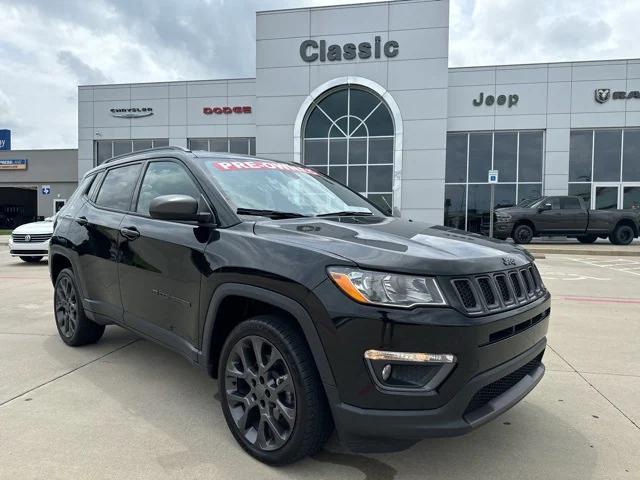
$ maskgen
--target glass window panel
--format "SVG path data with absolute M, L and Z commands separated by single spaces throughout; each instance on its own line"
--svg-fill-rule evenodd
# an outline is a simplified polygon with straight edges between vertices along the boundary
M 465 229 L 466 197 L 466 185 L 445 185 L 444 218 L 444 225 L 447 226 L 463 230 Z
M 618 193 L 619 191 L 617 186 L 613 187 L 595 187 L 595 209 L 617 209 L 618 203 Z
M 169 146 L 169 140 L 167 139 L 154 139 L 153 142 L 153 146 L 156 147 L 164 147 Z
M 640 209 L 640 187 L 624 187 L 623 194 L 623 209 Z
M 349 169 L 348 182 L 348 186 L 352 189 L 358 192 L 366 192 L 366 166 L 350 166 Z
M 317 108 L 315 108 L 308 117 L 305 129 L 305 138 L 327 138 L 331 122 L 324 113 Z
M 188 195 L 197 200 L 201 196 L 198 189 L 191 178 L 182 166 L 173 162 L 151 162 L 148 167 L 141 185 L 137 205 L 136 211 L 145 215 L 149 215 L 149 206 L 152 200 L 158 196 L 176 194 Z
M 488 218 L 490 203 L 490 191 L 489 184 L 485 184 L 481 185 L 468 185 L 468 210 L 467 229 L 472 232 L 480 233 L 483 216 Z
M 518 184 L 518 197 L 517 201 L 518 203 L 525 200 L 533 199 L 541 197 L 542 193 L 542 184 Z
M 515 204 L 516 194 L 516 184 L 498 184 L 495 186 L 494 199 L 494 208 L 500 208 L 513 206 Z
M 471 133 L 469 141 L 469 182 L 487 182 L 488 171 L 491 167 L 492 141 L 492 134 L 488 133 Z
M 318 104 L 326 113 L 334 121 L 339 118 L 348 114 L 347 113 L 348 99 L 347 89 L 342 89 L 331 93 L 321 100 Z
M 593 181 L 619 181 L 620 177 L 621 145 L 621 130 L 596 130 L 594 140 Z
M 215 152 L 228 152 L 228 139 L 220 137 L 221 138 L 213 138 L 209 139 L 209 145 L 210 151 Z
M 593 133 L 591 130 L 583 131 L 570 131 L 569 177 L 569 181 L 591 181 L 592 157 L 592 145 Z
M 543 145 L 543 136 L 542 132 L 520 132 L 519 147 L 519 169 L 518 174 L 520 182 L 538 182 L 542 181 Z
M 328 140 L 305 140 L 304 147 L 304 154 L 303 163 L 306 165 L 326 165 L 328 161 Z
M 394 158 L 393 151 L 393 138 L 369 138 L 369 163 L 373 164 L 386 163 L 393 163 Z
M 134 140 L 133 143 L 133 151 L 137 151 L 152 148 L 153 146 L 153 141 L 151 140 Z
M 230 148 L 229 149 L 230 153 L 241 154 L 248 155 L 249 151 L 249 143 L 248 138 L 244 138 L 240 137 L 241 138 L 230 138 L 229 143 Z
M 329 146 L 329 163 L 333 165 L 338 164 L 347 164 L 347 139 L 331 139 Z
M 392 189 L 393 169 L 393 165 L 370 165 L 368 173 L 368 192 L 390 192 Z
M 347 122 L 348 124 L 346 116 L 345 118 L 338 119 L 332 127 L 329 132 L 330 137 L 344 137 L 348 129 Z
M 357 117 L 361 120 L 364 120 L 373 110 L 380 103 L 380 99 L 376 96 L 366 91 L 354 88 L 350 90 L 350 115 Z M 383 104 L 378 108 L 384 108 Z M 358 125 L 352 125 L 352 129 Z
M 580 203 L 578 199 L 573 197 L 560 197 L 560 209 L 580 209 L 581 207 Z
M 328 167 L 324 166 L 313 166 L 312 169 L 323 174 L 328 175 Z
M 446 155 L 446 166 L 445 181 L 451 183 L 459 183 L 466 182 L 467 171 L 467 133 L 463 134 L 447 134 Z
M 346 184 L 346 180 L 347 168 L 346 166 L 331 166 L 329 169 L 329 175 L 334 179 L 341 183 Z
M 366 164 L 367 160 L 367 140 L 364 138 L 360 139 L 349 139 L 349 164 Z
M 392 210 L 392 194 L 372 194 L 368 195 L 368 199 L 375 205 L 384 213 L 391 216 Z
M 499 170 L 499 182 L 516 182 L 517 150 L 517 132 L 496 132 L 494 135 L 494 155 L 493 168 Z M 515 199 L 515 191 L 514 196 Z
M 105 161 L 113 156 L 112 151 L 112 141 L 96 141 L 97 155 L 97 164 L 100 165 Z
M 622 181 L 631 182 L 631 181 L 635 182 L 640 181 L 640 130 L 625 130 L 624 135 L 624 145 L 623 166 Z
M 357 127 L 357 128 L 353 126 L 353 124 L 352 123 L 351 128 L 355 128 L 355 129 L 355 131 L 350 135 L 353 137 L 366 137 L 367 135 L 367 131 L 365 126 L 364 123 Z
M 119 141 L 113 141 L 113 152 L 114 156 L 126 154 L 132 152 L 132 140 L 121 140 Z
M 90 200 L 94 201 L 95 199 L 96 193 L 101 184 L 102 180 L 104 176 L 104 170 L 96 175 L 94 182 L 92 184 L 87 196 Z
M 568 194 L 572 196 L 576 196 L 581 198 L 587 207 L 590 208 L 591 202 L 591 183 L 584 183 L 582 184 L 569 184 L 568 189 Z
M 129 210 L 131 198 L 138 176 L 141 164 L 135 164 L 113 169 L 108 171 L 97 196 L 96 203 L 101 206 L 107 208 L 125 211 Z
M 256 154 L 256 141 L 255 137 L 251 137 L 250 140 L 250 144 L 249 155 L 255 156 Z
M 189 143 L 190 147 L 190 150 L 195 151 L 207 151 L 208 149 L 208 140 L 206 139 L 191 139 Z
M 382 103 L 369 117 L 366 122 L 369 133 L 372 136 L 377 136 L 394 135 L 394 130 L 393 121 L 387 107 Z

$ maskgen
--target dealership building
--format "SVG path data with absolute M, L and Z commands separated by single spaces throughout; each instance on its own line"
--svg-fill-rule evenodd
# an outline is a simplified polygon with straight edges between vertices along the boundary
M 301 163 L 319 169 L 405 217 L 479 231 L 481 215 L 490 210 L 489 170 L 498 170 L 495 205 L 509 205 L 538 194 L 580 195 L 594 208 L 637 208 L 640 204 L 640 59 L 456 68 L 448 68 L 449 4 L 447 0 L 398 0 L 385 2 L 261 12 L 257 13 L 255 78 L 86 86 L 79 87 L 78 117 L 79 121 L 78 176 L 114 155 L 154 146 L 173 145 L 199 150 L 223 151 Z

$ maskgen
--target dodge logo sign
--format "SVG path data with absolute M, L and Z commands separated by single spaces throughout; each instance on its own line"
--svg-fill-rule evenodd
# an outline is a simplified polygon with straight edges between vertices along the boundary
M 512 257 L 504 257 L 503 256 L 502 261 L 505 266 L 515 266 L 516 264 L 516 260 Z
M 599 103 L 604 103 L 609 100 L 611 91 L 607 88 L 603 89 L 596 89 L 595 92 L 595 100 Z
M 238 114 L 247 113 L 252 113 L 252 106 L 214 106 L 212 107 L 203 107 L 203 114 L 207 115 L 216 114 L 230 114 L 234 113 Z

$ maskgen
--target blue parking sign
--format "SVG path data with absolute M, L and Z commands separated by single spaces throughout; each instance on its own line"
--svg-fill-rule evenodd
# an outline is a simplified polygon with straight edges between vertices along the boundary
M 42 194 L 44 195 L 48 195 L 51 193 L 51 189 L 50 185 L 42 185 L 41 190 Z

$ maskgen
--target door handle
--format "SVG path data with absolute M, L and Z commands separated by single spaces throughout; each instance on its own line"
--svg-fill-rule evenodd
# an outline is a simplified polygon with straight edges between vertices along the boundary
M 136 227 L 124 227 L 120 229 L 120 234 L 121 232 L 122 236 L 131 241 L 136 239 L 140 236 L 140 232 L 138 231 Z
M 88 221 L 86 217 L 85 216 L 81 216 L 75 219 L 76 223 L 77 223 L 82 226 L 84 226 L 88 225 Z

